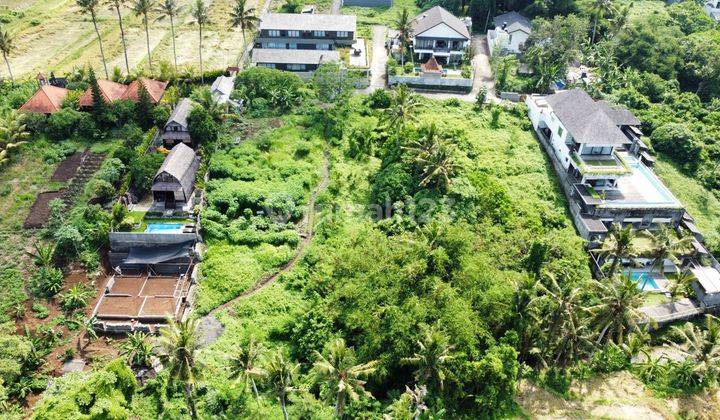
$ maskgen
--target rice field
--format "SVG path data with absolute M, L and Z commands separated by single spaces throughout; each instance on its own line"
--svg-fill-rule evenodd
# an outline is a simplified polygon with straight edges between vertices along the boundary
M 4 0 L 0 9 L 4 29 L 9 31 L 14 38 L 15 50 L 9 57 L 14 75 L 19 77 L 33 75 L 41 71 L 47 74 L 52 71 L 59 74 L 70 71 L 76 66 L 91 65 L 99 75 L 104 75 L 99 46 L 90 17 L 83 15 L 74 0 Z M 242 52 L 242 34 L 240 30 L 229 28 L 228 17 L 234 0 L 209 0 L 210 24 L 203 30 L 203 57 L 205 70 L 223 68 L 236 63 Z M 178 65 L 198 68 L 199 35 L 197 26 L 190 15 L 190 0 L 178 0 L 183 9 L 175 21 L 175 27 Z M 103 6 L 98 12 L 98 24 L 101 34 L 109 71 L 116 67 L 124 68 L 123 50 L 116 11 Z M 122 11 L 129 62 L 132 71 L 149 66 L 145 33 L 142 18 L 136 16 L 127 6 Z M 172 41 L 169 19 L 157 20 L 159 14 L 155 13 L 149 16 L 149 35 L 153 67 L 161 60 L 173 62 Z M 250 0 L 247 7 L 261 8 L 262 0 Z M 0 78 L 8 77 L 7 70 L 3 64 L 0 69 Z

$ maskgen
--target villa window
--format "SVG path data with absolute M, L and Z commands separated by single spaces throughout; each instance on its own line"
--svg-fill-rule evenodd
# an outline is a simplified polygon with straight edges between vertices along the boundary
M 272 69 L 276 68 L 276 65 L 273 63 L 262 63 L 261 66 L 268 68 L 274 68 Z
M 283 49 L 285 48 L 285 44 L 283 43 L 268 43 L 267 46 L 267 48 L 272 49 Z
M 305 70 L 305 65 L 303 64 L 290 64 L 286 67 L 290 70 L 300 71 Z
M 280 37 L 281 35 L 281 31 L 279 30 L 269 30 L 269 36 L 272 37 Z
M 558 127 L 558 136 L 561 137 L 562 137 L 562 136 L 564 132 L 563 127 Z
M 287 48 L 290 49 L 297 49 L 297 44 L 295 43 L 289 43 L 288 45 L 287 43 Z
M 294 38 L 300 37 L 300 31 L 296 30 L 292 30 L 288 31 L 288 37 L 296 37 Z
M 328 44 L 317 44 L 317 49 L 320 50 L 330 50 L 330 45 Z
M 313 36 L 318 38 L 322 38 L 325 37 L 325 31 L 313 31 Z
M 347 31 L 338 31 L 337 33 L 337 37 L 340 38 L 347 38 L 349 36 L 349 32 Z

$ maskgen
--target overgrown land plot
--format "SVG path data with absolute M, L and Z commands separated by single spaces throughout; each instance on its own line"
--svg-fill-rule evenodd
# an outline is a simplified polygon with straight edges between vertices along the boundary
M 480 365 L 501 362 L 501 371 L 469 371 L 452 386 L 474 387 L 476 392 L 494 392 L 488 388 L 508 386 L 512 370 L 517 368 L 515 351 L 503 344 L 502 331 L 515 321 L 513 297 L 517 286 L 528 279 L 527 270 L 540 263 L 553 272 L 563 267 L 563 280 L 580 285 L 589 279 L 586 254 L 565 213 L 565 202 L 539 145 L 529 130 L 522 109 L 503 111 L 494 123 L 491 114 L 460 103 L 423 100 L 418 110 L 419 136 L 430 135 L 453 142 L 457 167 L 451 187 L 438 178 L 420 188 L 421 176 L 407 148 L 401 145 L 365 96 L 352 98 L 340 138 L 331 140 L 330 186 L 318 197 L 317 233 L 299 265 L 270 285 L 218 315 L 227 329 L 217 342 L 203 352 L 211 389 L 226 389 L 228 381 L 224 368 L 228 354 L 252 340 L 261 342 L 271 350 L 280 349 L 300 363 L 300 373 L 309 379 L 316 352 L 322 353 L 330 341 L 341 337 L 354 347 L 358 360 L 379 360 L 378 372 L 370 378 L 367 388 L 378 399 L 352 402 L 347 409 L 380 415 L 393 401 L 388 391 L 413 381 L 413 368 L 400 362 L 417 350 L 416 342 L 434 334 Z M 209 171 L 225 175 L 208 194 L 210 207 L 223 210 L 251 199 L 238 194 L 235 202 L 221 204 L 219 190 L 245 184 L 243 191 L 254 191 L 260 174 L 270 174 L 267 155 L 286 156 L 306 141 L 297 133 L 309 131 L 311 150 L 308 161 L 296 161 L 289 173 L 304 172 L 311 186 L 319 166 L 320 148 L 306 114 L 283 118 L 283 126 L 214 156 Z M 201 294 L 201 312 L 220 289 L 228 298 L 259 279 L 266 268 L 255 262 L 264 245 L 230 245 L 228 240 L 209 242 L 209 266 Z M 290 416 L 299 416 L 306 410 L 329 416 L 331 410 L 309 392 L 291 397 Z M 291 175 L 278 182 L 262 177 L 263 190 L 301 197 L 309 189 Z M 280 416 L 278 405 L 262 397 L 257 405 L 250 403 L 243 407 L 247 416 Z M 513 408 L 514 404 L 498 395 L 484 409 Z M 532 248 L 544 247 L 553 258 L 540 262 L 532 260 Z M 250 231 L 225 230 L 245 240 Z M 257 149 L 271 138 L 267 152 Z M 226 178 L 252 178 L 251 183 Z M 238 290 L 229 287 L 231 277 L 237 284 Z M 482 376 L 492 384 L 482 387 Z M 247 213 L 244 224 L 254 217 Z

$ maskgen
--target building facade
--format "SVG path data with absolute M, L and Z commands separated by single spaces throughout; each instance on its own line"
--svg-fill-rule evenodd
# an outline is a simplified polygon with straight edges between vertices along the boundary
M 338 46 L 348 47 L 352 45 L 355 37 L 356 27 L 356 17 L 351 15 L 299 14 L 277 13 L 268 13 L 261 16 L 261 21 L 259 29 L 259 34 L 255 41 L 254 47 L 258 49 L 319 50 L 334 50 Z
M 510 12 L 495 17 L 493 21 L 494 25 L 494 29 L 488 30 L 487 38 L 489 49 L 491 53 L 509 54 L 519 54 L 521 51 L 531 32 L 531 21 L 523 16 L 516 12 Z
M 433 57 L 441 64 L 457 64 L 461 62 L 463 55 L 470 44 L 471 37 L 470 32 L 471 24 L 469 18 L 461 20 L 440 6 L 436 6 L 421 13 L 413 19 L 411 32 L 413 53 L 416 60 L 422 63 Z
M 678 226 L 682 221 L 685 211 L 682 205 L 664 185 L 647 165 L 647 148 L 641 140 L 640 123 L 627 109 L 610 106 L 607 102 L 594 100 L 580 88 L 548 95 L 531 95 L 526 100 L 530 119 L 537 134 L 547 151 L 559 176 L 569 200 L 570 210 L 579 233 L 586 239 L 591 241 L 603 239 L 612 224 L 631 225 L 637 229 L 653 229 L 660 225 Z

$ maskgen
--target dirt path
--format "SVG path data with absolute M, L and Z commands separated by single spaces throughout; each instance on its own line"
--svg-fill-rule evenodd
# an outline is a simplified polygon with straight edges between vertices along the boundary
M 387 27 L 379 25 L 375 25 L 373 28 L 371 68 L 371 79 L 369 87 L 363 90 L 363 93 L 370 93 L 375 90 L 385 88 L 387 80 L 386 70 L 387 68 L 388 55 L 385 46 Z
M 257 283 L 237 297 L 211 310 L 203 319 L 213 317 L 222 310 L 230 308 L 238 301 L 252 296 L 274 282 L 283 274 L 292 270 L 304 254 L 305 248 L 311 241 L 314 236 L 315 206 L 318 195 L 327 187 L 329 180 L 329 161 L 328 152 L 325 150 L 323 158 L 322 178 L 311 195 L 307 206 L 307 210 L 303 218 L 298 224 L 298 231 L 300 232 L 301 240 L 292 259 L 282 266 L 279 270 L 272 274 L 259 280 Z

